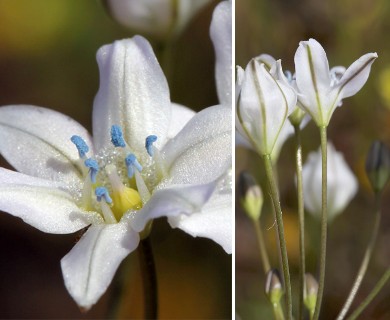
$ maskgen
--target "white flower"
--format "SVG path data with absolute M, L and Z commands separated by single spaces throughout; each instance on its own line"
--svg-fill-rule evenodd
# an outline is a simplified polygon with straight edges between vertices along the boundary
M 318 126 L 327 126 L 336 107 L 340 104 L 342 99 L 355 95 L 363 86 L 368 78 L 372 64 L 377 57 L 377 53 L 369 53 L 364 55 L 357 60 L 346 70 L 342 67 L 338 67 L 330 71 L 328 62 L 325 51 L 319 43 L 313 39 L 307 41 L 301 41 L 295 55 L 296 82 L 298 90 L 298 99 L 300 104 L 304 109 L 311 116 Z
M 194 219 L 185 225 L 179 227 L 194 236 L 208 237 L 220 244 L 227 252 L 231 252 L 231 212 L 218 211 L 218 206 L 223 206 L 227 194 L 231 193 L 231 187 L 225 177 L 231 165 L 231 110 L 222 106 L 210 107 L 196 114 L 185 107 L 171 104 L 166 80 L 149 44 L 144 38 L 137 36 L 131 39 L 114 42 L 99 49 L 97 56 L 100 72 L 100 87 L 94 102 L 93 117 L 93 137 L 78 123 L 66 116 L 51 110 L 33 106 L 20 105 L 0 107 L 0 153 L 20 173 L 0 168 L 0 209 L 20 218 L 45 233 L 71 233 L 91 225 L 75 247 L 62 259 L 61 264 L 66 287 L 78 304 L 85 309 L 90 308 L 107 289 L 121 261 L 138 246 L 139 234 L 152 219 L 167 215 L 173 225 L 183 215 L 193 215 Z
M 295 108 L 297 99 L 296 94 L 292 87 L 288 84 L 283 73 L 280 60 L 275 63 L 270 70 L 265 65 L 254 58 L 248 64 L 245 71 L 239 67 L 237 71 L 236 92 L 236 128 L 240 135 L 245 138 L 254 149 L 261 155 L 269 155 L 272 153 L 276 143 L 288 116 Z
M 111 15 L 121 24 L 137 32 L 164 40 L 180 33 L 199 10 L 211 1 L 209 0 L 174 0 L 176 1 L 168 0 L 104 0 L 105 3 Z
M 342 153 L 336 151 L 331 143 L 328 143 L 327 166 L 327 171 L 328 201 L 327 205 L 328 209 L 328 220 L 331 221 L 340 213 L 344 210 L 356 193 L 358 187 L 356 178 L 345 161 Z M 308 155 L 308 159 L 304 165 L 302 174 L 303 180 L 304 203 L 307 210 L 314 215 L 320 218 L 322 207 L 322 159 L 320 148 L 317 152 L 312 152 Z

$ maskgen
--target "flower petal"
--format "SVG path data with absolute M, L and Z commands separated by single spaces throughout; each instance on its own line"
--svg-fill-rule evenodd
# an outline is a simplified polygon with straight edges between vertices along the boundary
M 232 103 L 232 3 L 229 1 L 223 1 L 217 5 L 214 11 L 210 29 L 210 35 L 213 42 L 216 56 L 216 77 L 217 91 L 220 103 L 230 107 Z
M 158 139 L 155 146 L 160 147 L 165 143 L 171 116 L 171 106 L 167 82 L 150 45 L 148 41 L 142 37 L 136 36 L 131 39 L 117 41 L 110 45 L 106 45 L 100 48 L 97 54 L 97 59 L 100 72 L 100 86 L 94 102 L 93 119 L 93 130 L 95 146 L 98 150 L 111 144 L 110 130 L 112 125 L 120 125 L 123 130 L 124 138 L 134 152 L 144 152 L 145 138 L 150 135 L 156 135 Z
M 82 175 L 82 167 L 76 147 L 70 140 L 72 135 L 78 135 L 82 137 L 91 148 L 92 146 L 91 140 L 87 131 L 78 123 L 72 119 L 60 113 L 49 109 L 27 105 L 15 105 L 0 107 L 0 152 L 4 157 L 14 168 L 23 173 L 47 179 L 61 181 L 71 182 L 78 181 Z
M 205 205 L 201 211 L 188 216 L 183 214 L 177 216 L 169 217 L 168 220 L 170 224 L 173 228 L 179 228 L 194 237 L 203 237 L 211 239 L 222 246 L 227 253 L 232 253 L 232 195 L 231 191 L 226 193 L 215 193 Z
M 122 222 L 115 224 L 92 225 L 75 246 L 61 261 L 61 265 L 66 288 L 79 306 L 87 310 L 103 295 L 112 280 L 119 265 L 126 256 L 137 248 L 139 241 L 139 235 L 130 228 L 128 222 Z
M 331 101 L 334 97 L 328 97 L 331 87 L 330 88 L 331 82 L 328 60 L 325 52 L 322 46 L 314 39 L 310 39 L 309 41 L 301 41 L 294 57 L 296 73 L 296 84 L 299 92 L 298 97 L 301 104 L 317 123 L 323 125 L 326 120 L 322 118 L 328 110 L 321 110 L 332 105 Z
M 172 104 L 172 116 L 169 128 L 168 134 L 168 138 L 172 138 L 175 137 L 188 122 L 196 113 L 196 112 L 186 107 L 179 104 L 173 103 Z
M 369 53 L 364 55 L 357 60 L 346 70 L 341 79 L 337 87 L 341 93 L 343 99 L 354 95 L 363 87 L 367 80 L 371 69 L 372 64 L 378 56 L 376 53 Z
M 176 137 L 168 142 L 162 151 L 166 166 L 170 176 L 172 184 L 182 184 L 193 183 L 197 184 L 210 182 L 218 177 L 230 167 L 232 151 L 231 140 L 232 130 L 231 109 L 223 106 L 215 106 L 203 110 L 194 116 L 180 132 Z
M 96 214 L 82 211 L 78 207 L 69 193 L 61 189 L 61 185 L 48 180 L 41 179 L 29 176 L 13 171 L 0 168 L 0 210 L 20 218 L 28 224 L 44 232 L 50 233 L 63 234 L 72 233 L 81 229 L 90 224 L 92 220 L 97 219 Z
M 210 183 L 199 185 L 174 185 L 155 191 L 152 197 L 141 210 L 133 217 L 132 224 L 132 228 L 138 232 L 142 231 L 145 227 L 148 221 L 163 216 L 173 216 L 181 214 L 189 215 L 195 212 L 199 212 L 203 206 L 210 198 L 218 182 L 217 180 Z

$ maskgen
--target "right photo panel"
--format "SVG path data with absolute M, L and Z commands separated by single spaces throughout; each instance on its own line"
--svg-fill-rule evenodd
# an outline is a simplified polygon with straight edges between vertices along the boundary
M 390 201 L 388 183 L 390 176 L 390 44 L 388 37 L 390 26 L 390 9 L 387 1 L 347 0 L 338 1 L 243 0 L 235 2 L 235 88 L 236 167 L 235 306 L 237 319 L 316 319 L 390 319 L 390 253 L 389 249 L 390 229 Z

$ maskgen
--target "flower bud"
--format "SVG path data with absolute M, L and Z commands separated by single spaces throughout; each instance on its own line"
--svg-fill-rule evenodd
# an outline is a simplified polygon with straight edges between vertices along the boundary
M 247 215 L 253 220 L 257 220 L 260 216 L 264 198 L 263 199 L 263 194 L 260 187 L 256 182 L 253 176 L 247 172 L 244 171 L 240 173 L 239 180 L 239 184 L 240 200 L 243 207 Z
M 296 107 L 294 111 L 292 112 L 288 118 L 290 122 L 294 127 L 296 126 L 300 126 L 302 122 L 302 121 L 306 115 L 306 112 L 302 109 L 300 107 Z
M 371 146 L 367 156 L 366 163 L 366 172 L 375 193 L 381 192 L 384 188 L 388 181 L 390 177 L 390 150 L 385 144 L 380 141 L 374 141 Z
M 279 304 L 284 293 L 283 287 L 281 281 L 281 277 L 279 271 L 276 269 L 271 269 L 267 274 L 265 288 L 265 292 L 271 303 L 271 304 L 276 305 L 274 304 Z
M 174 35 L 180 33 L 191 19 L 209 0 L 176 0 L 178 1 L 164 0 L 102 0 L 110 14 L 117 22 L 137 33 L 154 37 L 160 40 L 166 40 Z
M 306 272 L 305 276 L 304 297 L 304 303 L 310 314 L 313 314 L 315 309 L 317 299 L 318 287 L 318 283 L 316 279 L 314 278 L 312 274 Z

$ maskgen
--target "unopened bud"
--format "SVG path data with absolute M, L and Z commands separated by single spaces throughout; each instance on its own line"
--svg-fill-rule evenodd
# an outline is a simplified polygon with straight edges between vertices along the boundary
M 316 279 L 314 278 L 312 274 L 306 272 L 305 276 L 304 297 L 304 303 L 310 314 L 313 314 L 315 310 L 317 298 L 318 288 L 318 283 Z
M 276 269 L 271 269 L 267 274 L 265 288 L 265 292 L 272 305 L 279 304 L 284 293 L 284 292 L 279 271 Z
M 253 176 L 244 171 L 240 173 L 239 180 L 239 184 L 240 200 L 243 207 L 247 215 L 253 220 L 257 220 L 260 216 L 264 198 L 260 186 L 256 182 Z
M 300 108 L 301 107 L 296 106 L 294 110 L 290 115 L 288 118 L 290 122 L 294 127 L 296 126 L 300 126 L 304 117 L 305 117 L 306 113 L 305 111 Z
M 374 141 L 369 150 L 366 161 L 366 172 L 375 193 L 381 192 L 384 188 L 388 181 L 390 177 L 390 150 L 385 144 L 380 141 Z

